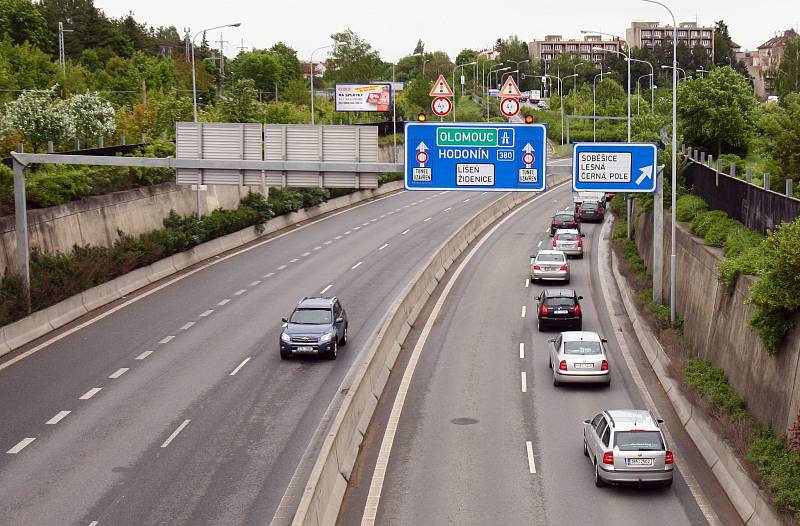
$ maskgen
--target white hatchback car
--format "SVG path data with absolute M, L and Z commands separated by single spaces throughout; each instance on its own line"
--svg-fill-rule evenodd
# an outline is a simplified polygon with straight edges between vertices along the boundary
M 576 229 L 558 229 L 553 237 L 552 242 L 553 249 L 564 252 L 568 256 L 573 256 L 582 259 L 584 254 L 583 243 L 583 238 L 586 234 L 582 234 Z

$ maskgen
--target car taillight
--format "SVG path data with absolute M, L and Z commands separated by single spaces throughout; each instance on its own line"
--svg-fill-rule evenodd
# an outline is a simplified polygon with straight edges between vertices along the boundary
M 669 465 L 674 464 L 674 456 L 673 452 L 668 450 L 666 453 L 665 460 L 665 464 Z
M 613 451 L 608 451 L 603 454 L 603 456 L 602 463 L 608 465 L 613 465 L 614 463 L 613 455 Z
M 561 266 L 560 269 L 561 271 L 565 271 L 569 269 L 568 268 L 565 264 L 564 266 Z
M 601 365 L 601 371 L 606 371 L 609 369 L 609 365 L 607 360 L 602 360 Z
M 578 237 L 577 243 L 578 245 L 578 247 L 582 247 L 582 238 Z
M 557 239 L 557 237 L 554 237 L 552 241 L 552 246 L 555 247 L 556 247 Z
M 534 265 L 533 268 L 533 270 L 541 270 L 541 269 L 540 265 Z
M 580 316 L 582 312 L 580 306 L 578 305 L 576 305 L 574 309 L 574 315 L 576 316 Z
M 565 360 L 561 360 L 559 364 L 559 370 L 564 371 L 568 370 L 567 369 L 567 363 Z
M 542 316 L 546 316 L 548 314 L 548 310 L 546 306 L 543 304 L 540 309 L 540 313 Z

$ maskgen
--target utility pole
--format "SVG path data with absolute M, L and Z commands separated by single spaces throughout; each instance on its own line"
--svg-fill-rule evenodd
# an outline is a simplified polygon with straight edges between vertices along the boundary
M 217 42 L 219 43 L 220 61 L 220 80 L 221 78 L 220 85 L 224 84 L 225 70 L 225 64 L 224 45 L 229 41 L 224 41 L 222 33 L 220 33 L 220 38 Z
M 74 30 L 64 29 L 63 22 L 58 22 L 58 44 L 59 60 L 63 73 L 67 72 L 66 71 L 66 59 L 65 54 L 64 33 L 69 32 L 74 32 Z
M 184 28 L 185 39 L 185 58 L 186 62 L 191 62 L 191 56 L 190 58 L 191 50 L 191 45 L 190 28 Z
M 244 42 L 242 37 L 240 46 L 238 48 L 240 53 L 244 51 L 247 48 L 244 46 Z

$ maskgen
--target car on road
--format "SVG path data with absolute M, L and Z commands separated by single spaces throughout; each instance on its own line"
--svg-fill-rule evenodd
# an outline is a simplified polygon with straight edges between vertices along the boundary
M 546 109 L 544 110 L 550 109 L 550 107 L 548 103 L 543 101 L 539 101 L 537 105 L 540 109 Z
M 553 237 L 552 242 L 553 249 L 564 252 L 568 256 L 573 256 L 582 259 L 584 254 L 583 247 L 583 242 L 582 238 L 586 236 L 575 229 L 558 229 Z
M 584 298 L 578 295 L 574 289 L 544 289 L 537 298 L 537 327 L 540 332 L 551 327 L 565 327 L 580 331 L 582 327 L 582 312 L 579 301 Z
M 669 448 L 661 428 L 662 420 L 656 418 L 647 410 L 625 409 L 627 410 L 605 410 L 589 420 L 584 420 L 583 431 L 583 447 L 584 455 L 588 456 L 595 470 L 595 486 L 603 486 L 610 484 L 660 484 L 668 486 L 672 484 L 675 458 L 673 453 Z
M 339 346 L 347 345 L 348 335 L 348 321 L 347 314 L 339 299 L 335 297 L 304 297 L 297 305 L 290 316 L 282 319 L 284 325 L 280 337 L 280 355 L 283 360 L 298 355 L 321 355 L 333 360 L 337 358 Z
M 567 257 L 563 252 L 555 250 L 539 250 L 536 255 L 532 255 L 530 263 L 531 266 L 530 275 L 531 282 L 536 282 L 540 280 L 555 280 L 569 283 L 570 279 L 570 267 Z
M 568 229 L 572 228 L 577 229 L 580 233 L 580 224 L 576 214 L 569 209 L 556 212 L 552 218 L 549 230 L 550 237 L 553 237 L 555 233 L 558 229 Z
M 549 365 L 553 372 L 553 384 L 557 387 L 566 383 L 598 383 L 610 385 L 610 375 L 608 358 L 605 347 L 606 340 L 601 338 L 597 333 L 586 331 L 563 332 L 558 336 L 550 340 L 549 358 Z
M 574 194 L 573 198 L 574 210 L 577 212 L 581 204 L 585 201 L 590 201 L 599 202 L 601 206 L 606 207 L 606 192 L 588 191 L 579 191 Z
M 605 210 L 603 205 L 597 201 L 584 201 L 579 205 L 577 213 L 578 219 L 582 222 L 603 222 Z

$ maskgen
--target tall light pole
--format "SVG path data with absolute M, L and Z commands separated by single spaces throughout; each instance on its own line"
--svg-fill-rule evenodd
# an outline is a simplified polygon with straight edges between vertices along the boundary
M 577 92 L 577 77 L 578 79 L 577 71 L 577 67 L 582 65 L 589 64 L 586 62 L 580 62 L 575 65 L 573 69 L 574 69 L 575 76 L 574 81 L 574 86 L 573 91 Z
M 602 82 L 602 76 L 604 73 L 602 70 L 599 74 L 595 75 L 593 81 L 593 138 L 593 142 L 596 142 L 596 81 L 599 76 Z M 605 73 L 610 73 L 610 71 Z
M 642 60 L 633 58 L 629 58 L 633 62 L 637 62 L 646 64 L 650 67 L 651 75 L 651 109 L 654 104 L 654 93 L 652 89 L 652 85 L 654 84 L 654 69 L 653 64 L 647 61 Z M 651 111 L 652 113 L 652 108 Z
M 519 85 L 519 70 L 520 72 L 519 66 L 520 64 L 529 63 L 531 59 L 528 59 L 520 61 L 507 60 L 507 62 L 514 63 L 516 68 L 517 75 L 516 80 L 518 87 Z
M 676 217 L 677 171 L 677 72 L 677 27 L 675 17 L 671 10 L 664 4 L 656 0 L 643 0 L 643 1 L 661 6 L 669 12 L 673 22 L 673 47 L 672 112 L 671 177 L 671 244 L 670 267 L 670 320 L 673 325 L 676 320 L 677 290 L 677 267 L 676 244 Z
M 637 116 L 640 115 L 640 80 L 645 77 L 653 78 L 651 73 L 647 73 L 638 77 L 636 81 L 637 91 Z M 652 93 L 652 85 L 653 83 L 651 79 L 650 87 Z M 651 114 L 652 112 L 652 101 L 651 103 Z
M 456 117 L 455 113 L 456 105 L 456 98 L 457 100 L 456 93 L 457 91 L 455 87 L 455 83 L 456 71 L 460 66 L 462 69 L 462 74 L 463 76 L 463 67 L 475 64 L 477 64 L 477 61 L 472 61 L 472 62 L 460 64 L 455 65 L 453 72 L 453 88 L 454 92 L 453 103 L 453 120 L 455 123 Z
M 511 68 L 510 66 L 499 70 L 495 70 L 496 67 L 503 66 L 503 64 L 497 64 L 497 65 L 490 67 L 487 77 L 486 84 L 487 82 L 486 100 L 487 122 L 489 121 L 490 115 L 489 95 L 489 91 L 491 84 L 491 78 L 492 74 L 502 71 L 510 70 Z
M 573 75 L 569 75 L 565 77 L 560 77 L 552 75 L 546 74 L 544 76 L 551 79 L 556 77 L 559 91 L 560 106 L 561 120 L 561 145 L 564 146 L 564 118 L 563 97 L 563 93 L 562 84 L 563 80 L 577 76 L 577 74 Z
M 326 45 L 318 48 L 312 51 L 310 58 L 310 80 L 311 100 L 310 104 L 311 114 L 311 125 L 315 124 L 314 101 L 315 97 L 314 88 L 314 80 L 315 74 L 314 61 L 313 57 L 315 52 L 325 49 L 335 47 L 338 42 L 336 40 L 331 44 Z
M 675 69 L 676 71 L 680 71 L 683 75 L 683 80 L 687 80 L 688 76 L 685 70 L 682 68 L 675 66 L 663 65 L 662 64 L 661 69 L 665 70 L 668 69 Z M 678 81 L 680 81 L 679 75 L 678 77 Z M 649 1 L 647 0 L 642 0 L 645 1 Z
M 209 28 L 197 32 L 193 37 L 191 43 L 192 79 L 193 107 L 193 112 L 194 122 L 197 123 L 198 121 L 197 96 L 196 91 L 196 76 L 195 53 L 195 43 L 197 36 L 206 32 L 227 27 L 238 27 L 242 24 L 238 22 L 235 23 L 227 24 Z M 198 169 L 198 178 L 196 186 L 196 212 L 198 220 L 202 217 L 201 200 L 202 169 Z
M 613 53 L 618 54 L 624 57 L 627 63 L 627 142 L 631 142 L 631 61 L 628 54 L 614 50 L 607 50 L 598 46 L 596 46 L 591 49 L 607 53 Z

